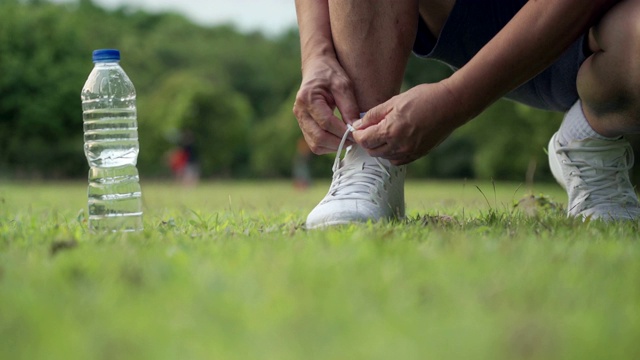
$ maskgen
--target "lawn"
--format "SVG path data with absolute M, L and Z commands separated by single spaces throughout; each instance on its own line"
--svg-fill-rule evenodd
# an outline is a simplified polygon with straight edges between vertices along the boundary
M 515 183 L 459 182 L 409 182 L 406 192 L 408 218 L 401 222 L 355 225 L 320 231 L 307 231 L 302 227 L 306 215 L 324 194 L 329 184 L 320 182 L 307 191 L 297 191 L 287 182 L 210 182 L 191 190 L 168 184 L 143 182 L 145 231 L 131 234 L 90 234 L 85 223 L 86 183 L 36 184 L 0 183 L 0 359 L 585 359 L 640 359 L 640 247 L 637 223 L 611 224 L 566 219 L 563 210 L 565 195 L 557 185 L 537 185 L 530 189 Z

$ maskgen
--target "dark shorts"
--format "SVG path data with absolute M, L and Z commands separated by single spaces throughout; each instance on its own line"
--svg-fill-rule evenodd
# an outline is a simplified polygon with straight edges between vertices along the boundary
M 422 20 L 420 20 L 417 36 L 413 51 L 416 55 L 441 61 L 451 66 L 454 70 L 458 69 L 468 62 L 487 42 L 491 40 L 524 5 L 528 0 L 457 0 L 453 10 L 441 32 L 439 39 L 433 37 Z M 507 94 L 507 98 L 538 108 L 557 111 L 566 111 L 573 105 L 578 98 L 576 86 L 576 80 L 579 67 L 586 58 L 584 49 L 585 35 L 570 46 L 555 63 L 531 80 Z

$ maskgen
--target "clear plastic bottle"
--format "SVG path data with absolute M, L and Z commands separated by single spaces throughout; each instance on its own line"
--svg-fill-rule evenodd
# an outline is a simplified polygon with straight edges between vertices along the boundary
M 94 67 L 81 92 L 84 128 L 84 151 L 90 168 L 89 173 L 88 198 L 89 228 L 96 231 L 134 231 L 143 230 L 141 192 L 138 172 L 136 166 L 139 149 L 137 125 L 136 94 L 134 86 L 120 65 L 120 51 L 111 49 L 103 49 L 93 51 Z

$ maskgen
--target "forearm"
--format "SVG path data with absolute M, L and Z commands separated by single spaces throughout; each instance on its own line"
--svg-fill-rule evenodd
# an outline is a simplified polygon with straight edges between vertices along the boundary
M 612 0 L 565 0 L 539 0 L 528 2 L 514 18 L 466 65 L 445 81 L 457 103 L 463 105 L 459 108 L 461 121 L 467 121 L 474 117 L 492 103 L 536 75 L 554 62 L 562 53 L 572 43 L 592 25 L 602 13 L 616 1 Z
M 303 71 L 308 60 L 318 56 L 335 56 L 335 51 L 333 45 L 329 15 L 328 0 L 295 0 L 296 10 L 300 34 L 302 65 Z

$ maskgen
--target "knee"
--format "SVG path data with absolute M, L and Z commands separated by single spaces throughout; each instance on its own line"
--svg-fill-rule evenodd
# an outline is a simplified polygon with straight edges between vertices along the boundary
M 606 13 L 590 33 L 590 45 L 595 43 L 595 51 L 600 52 L 601 61 L 609 67 L 609 71 L 618 72 L 622 76 L 615 76 L 616 79 L 627 84 L 617 84 L 640 98 L 640 0 L 625 0 L 619 2 Z
M 627 15 L 621 22 L 619 31 L 621 32 L 622 44 L 620 44 L 622 55 L 626 61 L 622 61 L 624 65 L 623 69 L 627 72 L 629 81 L 627 89 L 636 101 L 633 102 L 638 105 L 640 98 L 640 0 L 629 0 L 628 3 L 630 4 Z
M 640 47 L 640 0 L 628 0 L 623 2 L 624 6 L 619 17 L 618 15 L 614 20 L 618 24 L 611 24 L 611 26 L 615 26 L 620 38 L 621 43 L 620 46 L 629 50 L 634 55 L 634 58 L 638 58 Z
M 590 34 L 591 40 L 597 42 L 598 51 L 613 52 L 626 55 L 632 55 L 633 60 L 639 58 L 640 52 L 640 0 L 628 0 L 621 1 L 608 11 L 596 25 L 592 30 Z

